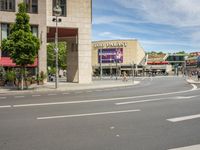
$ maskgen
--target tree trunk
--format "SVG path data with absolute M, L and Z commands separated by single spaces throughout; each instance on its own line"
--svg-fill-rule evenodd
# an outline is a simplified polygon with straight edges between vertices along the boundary
M 22 67 L 21 70 L 21 90 L 24 90 L 24 67 Z

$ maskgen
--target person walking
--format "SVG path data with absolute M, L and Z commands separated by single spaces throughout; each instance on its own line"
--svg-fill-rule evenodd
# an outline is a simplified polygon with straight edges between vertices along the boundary
M 198 82 L 200 79 L 200 70 L 198 70 L 197 74 Z

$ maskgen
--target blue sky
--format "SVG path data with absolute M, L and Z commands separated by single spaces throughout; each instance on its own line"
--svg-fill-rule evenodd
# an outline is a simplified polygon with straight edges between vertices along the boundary
M 93 0 L 93 20 L 92 39 L 93 41 L 100 40 L 127 39 L 138 39 L 143 48 L 147 51 L 151 51 L 176 52 L 181 51 L 192 52 L 200 50 L 200 0 Z

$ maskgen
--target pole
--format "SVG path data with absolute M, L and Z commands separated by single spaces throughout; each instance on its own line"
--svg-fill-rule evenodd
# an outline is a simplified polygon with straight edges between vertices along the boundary
M 117 81 L 118 70 L 117 63 L 117 59 L 115 59 L 116 67 L 116 79 Z
M 56 67 L 56 71 L 55 82 L 55 87 L 57 90 L 58 86 L 58 20 L 57 19 L 58 19 L 56 15 L 56 26 L 55 40 L 55 52 L 56 58 L 54 59 L 56 59 L 55 63 Z
M 134 70 L 133 68 L 134 64 L 134 60 L 132 63 L 132 81 L 134 84 Z
M 102 47 L 100 50 L 100 78 L 102 81 Z
M 112 63 L 111 65 L 112 59 L 110 57 L 110 77 L 112 77 L 112 65 L 111 67 Z

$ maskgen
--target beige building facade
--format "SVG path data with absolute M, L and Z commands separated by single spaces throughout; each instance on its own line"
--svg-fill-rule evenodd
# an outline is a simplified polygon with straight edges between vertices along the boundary
M 129 39 L 131 40 L 129 40 L 114 40 L 100 41 L 96 41 L 92 42 L 92 59 L 93 75 L 95 76 L 100 74 L 101 67 L 103 71 L 103 75 L 120 75 L 124 72 L 131 76 L 134 71 L 136 75 L 139 74 L 143 73 L 143 71 L 145 63 L 145 53 L 138 40 Z
M 92 10 L 92 0 L 59 0 L 60 5 L 62 9 L 62 13 L 59 18 L 58 27 L 58 40 L 67 42 L 68 51 L 67 66 L 67 80 L 70 82 L 86 83 L 90 83 L 92 79 L 92 74 L 91 55 L 92 57 L 91 48 L 91 32 Z M 24 0 L 28 4 L 28 10 L 30 17 L 30 22 L 33 30 L 40 40 L 41 45 L 38 56 L 38 67 L 39 71 L 47 72 L 47 42 L 54 42 L 55 38 L 56 24 L 53 20 L 56 16 L 53 16 L 53 8 L 55 7 L 57 0 Z M 0 6 L 0 41 L 1 41 L 8 36 L 9 27 L 15 20 L 15 15 L 17 11 L 17 7 L 18 3 L 22 2 L 23 0 L 6 0 L 2 0 Z M 1 53 L 0 57 L 3 57 L 2 51 Z

